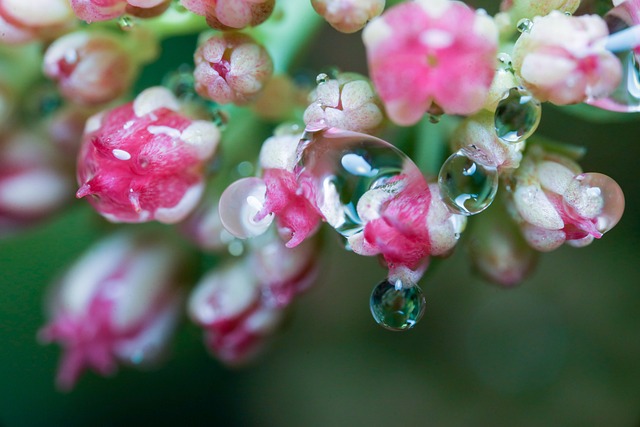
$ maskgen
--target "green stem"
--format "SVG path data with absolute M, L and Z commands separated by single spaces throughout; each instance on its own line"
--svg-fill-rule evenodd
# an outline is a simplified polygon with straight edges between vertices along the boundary
M 439 123 L 431 123 L 430 118 L 426 116 L 417 124 L 417 137 L 414 161 L 423 172 L 430 176 L 437 176 L 448 151 L 448 143 L 450 136 L 457 125 L 459 121 L 456 117 L 442 116 Z

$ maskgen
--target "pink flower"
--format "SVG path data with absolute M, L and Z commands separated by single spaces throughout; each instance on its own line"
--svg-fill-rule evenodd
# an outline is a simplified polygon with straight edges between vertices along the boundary
M 170 0 L 70 0 L 74 12 L 78 18 L 90 23 L 93 22 L 104 21 L 114 19 L 126 14 L 142 17 L 148 17 L 155 16 L 163 12 L 170 5 Z
M 39 39 L 50 40 L 73 26 L 75 22 L 75 18 L 67 0 L 35 0 L 31 1 L 15 0 L 0 0 L 0 42 L 10 44 L 24 43 Z
M 0 236 L 16 231 L 20 228 L 34 224 L 46 218 L 61 208 L 64 204 L 69 202 L 69 196 L 73 187 L 71 174 L 66 172 L 60 159 L 47 143 L 34 133 L 20 132 L 7 135 L 0 139 Z
M 193 210 L 202 195 L 206 163 L 213 156 L 221 134 L 213 123 L 193 119 L 181 113 L 178 101 L 168 90 L 160 87 L 154 87 L 145 90 L 132 102 L 109 111 L 98 114 L 88 120 L 78 160 L 77 178 L 81 186 L 76 194 L 78 198 L 89 196 L 88 200 L 101 215 L 113 222 L 141 222 L 153 220 L 168 223 L 178 222 Z
M 265 21 L 271 14 L 275 5 L 275 0 L 181 0 L 181 4 L 190 11 L 199 15 L 206 17 L 208 23 L 213 29 L 226 30 L 242 29 L 248 26 L 255 26 Z
M 202 96 L 221 104 L 233 103 L 238 104 L 244 104 L 254 99 L 264 87 L 273 72 L 273 62 L 264 47 L 255 42 L 250 36 L 238 33 L 223 33 L 211 37 L 199 46 L 194 55 L 195 67 L 194 73 L 196 91 Z
M 400 4 L 389 9 L 368 24 L 363 33 L 371 77 L 391 120 L 401 125 L 413 125 L 430 109 L 450 114 L 471 114 L 481 109 L 486 100 L 494 74 L 497 49 L 497 30 L 492 20 L 485 14 L 475 12 L 462 3 L 445 0 L 419 0 Z
M 555 11 L 546 16 L 534 18 L 530 32 L 524 32 L 515 44 L 512 57 L 514 68 L 521 78 L 523 84 L 539 101 L 548 101 L 560 105 L 579 103 L 589 99 L 604 98 L 616 88 L 621 78 L 622 69 L 619 60 L 600 43 L 608 34 L 607 25 L 603 19 L 595 15 L 589 15 L 574 17 Z
M 578 165 L 572 160 L 559 154 L 549 153 L 537 146 L 533 146 L 528 151 L 520 167 L 514 175 L 515 184 L 512 196 L 514 217 L 520 224 L 525 238 L 532 247 L 541 251 L 552 251 L 566 241 L 574 246 L 585 246 L 615 226 L 621 217 L 624 209 L 624 196 L 619 186 L 610 178 L 604 175 L 591 173 L 583 173 Z
M 385 0 L 312 0 L 311 2 L 314 9 L 318 14 L 324 17 L 329 24 L 337 30 L 346 33 L 352 33 L 362 29 L 369 20 L 379 15 L 383 11 L 385 4 Z
M 73 387 L 83 370 L 90 368 L 102 375 L 110 375 L 116 372 L 118 362 L 134 365 L 146 366 L 156 363 L 164 352 L 177 321 L 181 298 L 175 286 L 180 258 L 173 247 L 165 243 L 124 234 L 118 234 L 103 240 L 94 246 L 69 270 L 55 289 L 49 302 L 49 322 L 39 333 L 39 338 L 44 342 L 57 342 L 65 349 L 58 372 L 57 382 L 59 387 L 67 390 Z
M 43 67 L 45 75 L 58 82 L 59 90 L 64 97 L 80 104 L 98 104 L 108 102 L 124 94 L 130 88 L 137 73 L 137 65 L 132 54 L 121 39 L 109 33 L 91 32 L 82 31 L 68 34 L 57 39 L 46 51 Z

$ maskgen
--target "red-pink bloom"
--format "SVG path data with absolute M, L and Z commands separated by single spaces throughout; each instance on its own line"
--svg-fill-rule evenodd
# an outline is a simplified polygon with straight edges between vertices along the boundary
M 70 200 L 69 196 L 73 186 L 71 174 L 65 171 L 60 159 L 47 143 L 34 133 L 21 132 L 7 135 L 0 139 L 0 235 L 16 231 L 20 228 L 36 223 L 54 213 Z
M 371 77 L 391 120 L 402 125 L 414 125 L 429 109 L 440 110 L 450 114 L 471 114 L 481 109 L 486 100 L 494 74 L 497 49 L 497 30 L 492 20 L 485 13 L 475 12 L 463 3 L 445 0 L 419 0 L 400 4 L 389 9 L 366 26 L 363 35 Z
M 194 74 L 196 91 L 202 96 L 221 104 L 233 103 L 238 104 L 244 104 L 254 99 L 264 87 L 273 72 L 273 63 L 266 49 L 247 35 L 238 33 L 225 33 L 211 36 L 199 46 L 194 55 L 195 67 Z
M 210 122 L 193 119 L 179 111 L 182 107 L 170 91 L 160 87 L 153 87 L 144 91 L 132 102 L 94 116 L 88 120 L 78 160 L 77 178 L 81 186 L 76 195 L 80 198 L 88 196 L 88 200 L 101 215 L 114 222 L 142 222 L 152 220 L 168 223 L 178 222 L 193 210 L 202 195 L 206 164 L 213 155 L 219 141 L 220 133 L 217 127 Z
M 624 196 L 619 186 L 610 178 L 604 175 L 592 173 L 583 173 L 577 163 L 564 156 L 543 151 L 540 147 L 534 146 L 529 149 L 520 167 L 514 175 L 515 183 L 512 196 L 514 209 L 512 211 L 516 220 L 520 223 L 525 238 L 531 246 L 540 251 L 551 251 L 566 241 L 574 246 L 585 246 L 615 226 L 621 217 L 624 209 Z
M 63 389 L 71 389 L 84 369 L 90 368 L 102 375 L 110 375 L 116 372 L 118 362 L 134 365 L 147 366 L 157 362 L 165 350 L 178 318 L 181 298 L 175 286 L 179 269 L 179 256 L 174 247 L 164 242 L 122 234 L 118 234 L 101 241 L 89 250 L 67 273 L 54 290 L 48 303 L 50 321 L 39 333 L 39 338 L 45 342 L 58 342 L 64 349 L 57 377 L 58 386 Z
M 534 18 L 531 30 L 523 33 L 515 44 L 512 57 L 514 68 L 520 77 L 524 86 L 540 101 L 548 101 L 560 105 L 579 103 L 589 99 L 597 99 L 606 97 L 616 88 L 621 79 L 622 69 L 620 62 L 613 53 L 605 49 L 602 40 L 608 36 L 608 30 L 605 21 L 597 15 L 569 16 L 555 10 L 548 15 Z
M 43 66 L 45 75 L 57 81 L 60 92 L 65 97 L 79 104 L 98 104 L 108 102 L 124 94 L 130 87 L 137 72 L 137 64 L 134 55 L 120 38 L 110 33 L 92 32 L 81 31 L 68 34 L 57 39 L 46 51 Z
M 275 0 L 181 0 L 181 4 L 186 8 L 192 12 L 206 17 L 208 25 L 215 29 L 224 30 L 233 30 L 242 29 L 248 26 L 255 26 L 265 21 L 271 14 L 275 5 Z
M 24 43 L 38 39 L 52 39 L 72 27 L 75 22 L 75 18 L 67 0 L 0 0 L 0 42 L 10 44 Z
M 126 14 L 142 17 L 148 17 L 155 16 L 162 13 L 170 5 L 170 0 L 70 0 L 74 12 L 78 18 L 90 23 L 93 22 L 104 21 L 114 19 Z

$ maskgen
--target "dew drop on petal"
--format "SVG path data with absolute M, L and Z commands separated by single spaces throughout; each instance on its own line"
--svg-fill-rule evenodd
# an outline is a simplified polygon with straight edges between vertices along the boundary
M 528 33 L 532 30 L 533 26 L 533 22 L 529 19 L 525 18 L 519 20 L 516 27 L 517 29 L 520 33 L 524 33 L 524 32 Z
M 502 52 L 497 55 L 497 58 L 501 68 L 507 71 L 513 72 L 512 58 L 511 57 L 508 53 Z
M 424 313 L 426 305 L 426 299 L 421 289 L 415 284 L 406 285 L 401 282 L 396 284 L 392 283 L 387 279 L 375 286 L 372 292 L 370 300 L 370 307 L 374 320 L 380 325 L 386 329 L 394 331 L 401 331 L 413 328 L 422 317 Z
M 271 214 L 259 221 L 254 220 L 256 215 L 262 208 L 264 204 L 266 191 L 266 185 L 262 179 L 255 177 L 243 178 L 233 183 L 222 193 L 219 203 L 219 213 L 222 224 L 230 234 L 238 238 L 245 239 L 251 237 L 257 236 L 265 232 L 273 220 L 273 215 Z
M 316 84 L 320 85 L 325 83 L 329 80 L 329 76 L 325 73 L 321 73 L 316 76 Z
M 487 208 L 494 200 L 498 186 L 498 172 L 496 168 L 475 161 L 468 157 L 463 150 L 459 150 L 448 158 L 441 167 L 438 178 L 438 182 L 442 198 L 449 208 L 456 214 L 469 215 L 477 214 Z
M 616 181 L 606 175 L 598 173 L 585 173 L 575 176 L 567 188 L 563 197 L 564 203 L 574 211 L 587 217 L 595 220 L 596 227 L 599 232 L 605 233 L 613 228 L 619 221 L 623 215 L 625 203 L 624 195 L 620 187 Z
M 538 126 L 541 116 L 541 104 L 529 92 L 522 88 L 515 87 L 508 90 L 498 104 L 494 117 L 494 123 L 497 136 L 503 141 L 511 143 L 517 143 L 526 139 L 534 133 Z
M 622 65 L 622 77 L 620 83 L 613 92 L 604 98 L 598 98 L 590 99 L 586 101 L 589 104 L 602 109 L 618 112 L 640 112 L 640 68 L 636 54 L 632 51 L 621 52 L 616 54 Z
M 329 225 L 347 238 L 363 230 L 364 225 L 357 212 L 358 201 L 367 191 L 385 186 L 393 181 L 395 186 L 400 184 L 401 179 L 393 179 L 399 175 L 423 177 L 415 164 L 406 155 L 389 143 L 369 135 L 331 128 L 325 130 L 305 133 L 299 147 L 299 161 L 294 171 L 302 185 L 309 187 L 316 204 Z
M 117 22 L 119 27 L 122 31 L 130 31 L 135 27 L 135 23 L 134 19 L 130 16 L 126 15 L 124 15 L 119 18 Z

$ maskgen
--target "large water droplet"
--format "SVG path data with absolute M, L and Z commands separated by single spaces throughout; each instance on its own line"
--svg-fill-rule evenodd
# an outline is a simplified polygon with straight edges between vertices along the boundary
M 235 237 L 243 239 L 260 235 L 264 233 L 273 220 L 273 213 L 258 222 L 254 219 L 256 215 L 262 208 L 264 204 L 266 191 L 266 185 L 262 179 L 254 177 L 249 177 L 238 180 L 231 184 L 222 194 L 219 201 L 219 213 L 222 224 L 226 229 L 230 233 Z
M 422 317 L 424 313 L 426 305 L 426 300 L 423 293 L 420 288 L 416 285 L 403 286 L 401 282 L 397 286 L 388 280 L 384 280 L 373 289 L 370 300 L 370 308 L 375 321 L 383 327 L 389 330 L 396 331 L 401 331 L 413 328 Z
M 529 19 L 525 18 L 518 20 L 517 27 L 516 25 L 517 29 L 520 33 L 524 33 L 524 32 L 528 33 L 532 30 L 533 26 L 533 22 Z
M 537 128 L 541 117 L 541 104 L 529 92 L 522 88 L 515 87 L 508 90 L 498 104 L 494 117 L 495 130 L 497 135 L 501 140 L 512 143 L 516 143 L 524 140 L 533 134 Z
M 605 175 L 598 173 L 584 173 L 576 176 L 568 186 L 563 198 L 565 204 L 571 208 L 570 211 L 574 211 L 584 217 L 594 219 L 596 228 L 600 233 L 605 233 L 611 229 L 618 223 L 622 216 L 624 210 L 625 202 L 624 195 L 619 185 L 611 178 Z
M 623 112 L 640 112 L 640 68 L 637 57 L 632 50 L 616 54 L 622 65 L 622 77 L 620 82 L 616 89 L 606 98 L 592 99 L 587 100 L 588 104 L 610 111 Z
M 348 237 L 362 230 L 364 225 L 357 212 L 358 201 L 367 191 L 385 186 L 393 180 L 395 189 L 402 179 L 393 179 L 403 173 L 405 178 L 414 176 L 422 179 L 422 175 L 415 165 L 404 153 L 385 141 L 368 135 L 331 128 L 314 132 L 305 133 L 299 147 L 299 161 L 295 171 L 299 181 L 303 187 L 307 187 L 327 222 L 343 236 Z
M 475 161 L 467 155 L 464 149 L 451 155 L 442 166 L 438 178 L 438 183 L 443 200 L 454 213 L 465 215 L 474 215 L 486 209 L 494 200 L 498 186 L 498 172 L 496 168 Z

